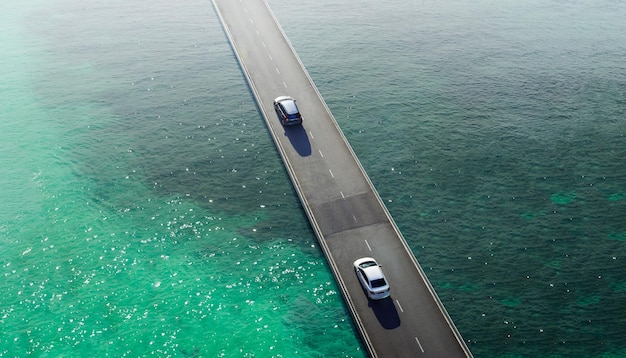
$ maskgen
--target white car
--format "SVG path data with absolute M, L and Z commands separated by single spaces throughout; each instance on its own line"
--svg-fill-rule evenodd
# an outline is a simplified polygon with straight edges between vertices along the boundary
M 390 287 L 387 281 L 380 265 L 371 257 L 365 257 L 354 261 L 353 265 L 356 274 L 360 282 L 370 299 L 376 300 L 385 298 L 390 295 Z

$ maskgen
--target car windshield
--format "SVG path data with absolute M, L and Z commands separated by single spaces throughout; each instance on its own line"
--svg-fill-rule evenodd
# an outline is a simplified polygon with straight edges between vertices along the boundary
M 385 286 L 386 284 L 385 280 L 382 278 L 378 279 L 376 279 L 371 282 L 372 286 L 373 287 L 375 288 Z
M 377 266 L 377 264 L 373 261 L 366 261 L 368 262 L 364 262 L 359 265 L 360 267 L 365 269 L 366 268 L 373 266 Z

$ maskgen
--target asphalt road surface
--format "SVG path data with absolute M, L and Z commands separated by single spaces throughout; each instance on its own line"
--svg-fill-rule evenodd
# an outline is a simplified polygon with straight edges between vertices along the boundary
M 268 6 L 264 0 L 213 0 L 214 5 L 297 192 L 366 347 L 371 357 L 472 357 L 470 352 L 389 214 L 296 53 Z M 378 301 L 369 300 L 360 285 L 352 266 L 354 259 L 372 256 L 382 265 L 391 287 L 391 297 Z M 296 99 L 304 120 L 302 126 L 282 127 L 273 107 L 273 98 L 288 94 Z

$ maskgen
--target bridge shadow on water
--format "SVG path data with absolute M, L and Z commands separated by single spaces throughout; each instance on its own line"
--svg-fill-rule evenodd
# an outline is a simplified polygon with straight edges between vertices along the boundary
M 310 156 L 312 151 L 310 141 L 308 137 L 305 129 L 303 125 L 296 125 L 292 126 L 284 126 L 285 136 L 287 136 L 290 142 L 299 155 L 303 157 L 306 156 Z
M 393 301 L 391 297 L 386 298 L 381 300 L 370 300 L 369 304 L 382 327 L 386 329 L 394 329 L 400 326 L 401 323 L 399 315 Z

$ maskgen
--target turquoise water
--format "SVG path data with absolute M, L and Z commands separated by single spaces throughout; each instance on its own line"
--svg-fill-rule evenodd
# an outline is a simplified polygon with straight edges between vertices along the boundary
M 361 357 L 365 354 L 343 302 L 209 0 L 7 1 L 1 6 L 0 157 L 0 238 L 1 246 L 0 356 L 92 356 Z M 475 357 L 550 356 L 625 356 L 626 308 L 626 165 L 626 62 L 626 5 L 616 1 L 406 1 L 269 1 L 273 9 Z

